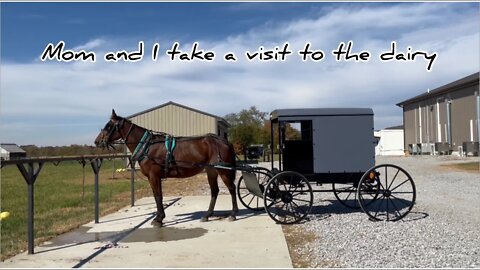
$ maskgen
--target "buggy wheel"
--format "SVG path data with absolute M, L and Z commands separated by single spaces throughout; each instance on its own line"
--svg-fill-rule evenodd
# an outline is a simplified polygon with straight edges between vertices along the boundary
M 413 207 L 416 197 L 416 189 L 412 178 L 405 170 L 398 166 L 390 164 L 384 164 L 375 166 L 369 170 L 362 176 L 357 189 L 357 195 L 360 206 L 365 213 L 374 221 L 396 221 L 401 219 L 407 215 Z
M 310 184 L 304 176 L 296 172 L 286 171 L 276 175 L 267 183 L 263 197 L 264 199 L 265 209 L 269 216 L 278 223 L 283 224 L 290 224 L 299 222 L 307 216 L 311 210 L 313 202 L 313 192 Z
M 343 205 L 349 208 L 356 209 L 360 209 L 360 206 L 357 199 L 357 187 L 353 184 L 338 184 L 332 183 L 332 186 L 333 192 L 337 200 Z
M 236 189 L 238 198 L 242 205 L 251 210 L 256 211 L 262 211 L 264 208 L 264 203 L 261 196 L 260 197 L 248 190 L 244 179 L 242 175 L 238 181 Z M 266 183 L 270 180 L 272 176 L 267 172 L 262 172 L 260 171 L 255 173 L 257 177 L 259 183 L 260 189 L 262 193 L 264 192 Z

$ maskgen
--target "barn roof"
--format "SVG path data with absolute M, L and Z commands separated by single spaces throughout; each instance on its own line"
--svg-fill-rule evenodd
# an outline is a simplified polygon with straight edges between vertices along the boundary
M 13 143 L 1 143 L 0 146 L 2 148 L 8 152 L 11 153 L 27 153 L 17 145 Z
M 128 119 L 153 111 L 166 106 L 173 105 L 195 112 L 209 116 L 214 118 L 218 121 L 222 122 L 228 126 L 230 126 L 226 120 L 224 118 L 196 109 L 180 104 L 170 101 L 168 102 L 137 113 L 131 115 L 126 117 Z
M 403 125 L 396 125 L 398 126 L 394 126 L 383 128 L 386 130 L 402 130 L 404 129 Z
M 373 110 L 370 108 L 301 108 L 297 109 L 280 109 L 274 110 L 271 114 L 271 119 L 276 119 L 280 117 L 295 117 L 318 116 L 327 116 L 350 115 L 373 115 Z
M 479 77 L 480 72 L 477 72 L 470 75 L 455 81 L 431 90 L 427 93 L 423 93 L 414 97 L 403 101 L 395 105 L 403 108 L 404 105 L 427 99 L 435 96 L 440 95 L 454 91 L 466 87 L 476 84 L 479 85 Z

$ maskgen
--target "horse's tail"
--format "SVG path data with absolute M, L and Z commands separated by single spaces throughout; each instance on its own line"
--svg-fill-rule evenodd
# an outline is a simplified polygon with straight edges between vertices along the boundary
M 234 180 L 235 182 L 236 174 L 236 157 L 234 147 L 232 143 L 227 141 L 228 146 L 232 161 L 232 166 L 233 170 L 229 171 L 231 172 L 230 176 L 233 182 Z

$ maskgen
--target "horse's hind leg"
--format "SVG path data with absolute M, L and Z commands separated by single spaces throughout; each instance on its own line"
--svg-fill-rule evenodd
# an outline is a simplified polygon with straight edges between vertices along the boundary
M 232 172 L 230 171 L 227 172 L 221 171 L 219 173 L 224 183 L 228 189 L 231 196 L 232 202 L 232 212 L 230 217 L 229 218 L 230 222 L 236 220 L 236 214 L 238 211 L 238 207 L 236 198 L 236 194 L 235 183 L 234 184 L 235 178 L 235 171 Z
M 207 168 L 206 169 L 208 180 L 208 181 L 211 191 L 211 199 L 209 207 L 206 214 L 202 217 L 201 221 L 204 222 L 204 221 L 208 221 L 208 218 L 212 216 L 214 211 L 214 209 L 218 195 L 219 192 L 218 181 L 217 182 L 218 175 L 217 171 L 215 169 Z

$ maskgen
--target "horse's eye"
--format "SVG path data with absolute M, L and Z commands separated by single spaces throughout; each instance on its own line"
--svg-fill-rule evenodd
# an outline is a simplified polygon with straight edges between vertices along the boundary
M 111 126 L 111 122 L 109 122 L 105 125 L 104 129 L 105 131 L 109 131 Z

